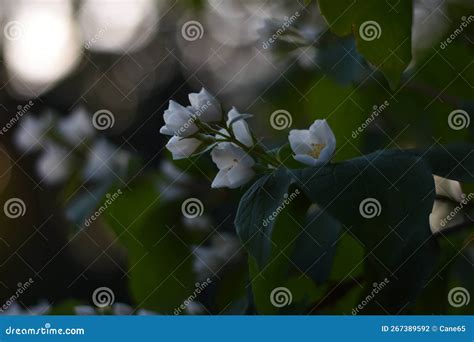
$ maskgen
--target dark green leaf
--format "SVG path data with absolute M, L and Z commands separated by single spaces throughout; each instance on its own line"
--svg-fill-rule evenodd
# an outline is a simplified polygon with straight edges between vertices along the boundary
M 183 242 L 182 232 L 176 224 L 181 217 L 180 207 L 174 203 L 161 203 L 160 195 L 156 190 L 155 178 L 144 177 L 118 198 L 106 213 L 107 221 L 117 234 L 120 242 L 127 248 L 129 263 L 130 290 L 138 307 L 164 313 L 172 313 L 193 291 L 193 276 L 191 268 L 191 251 Z
M 422 159 L 408 152 L 398 151 L 382 151 L 327 167 L 312 168 L 298 171 L 298 184 L 310 199 L 337 219 L 349 229 L 364 247 L 366 252 L 369 279 L 368 288 L 374 282 L 380 282 L 386 278 L 390 278 L 390 284 L 372 305 L 381 304 L 388 312 L 395 312 L 415 298 L 428 280 L 436 263 L 437 247 L 430 230 L 429 219 L 435 196 L 434 183 L 430 168 Z M 373 203 L 377 214 L 370 218 L 372 212 L 367 210 L 361 215 L 360 205 L 368 199 Z
M 326 212 L 315 208 L 308 215 L 307 221 L 303 231 L 298 238 L 296 242 L 295 249 L 292 259 L 298 268 L 317 283 L 322 283 L 326 281 L 330 274 L 336 250 L 336 244 L 340 237 L 341 231 L 341 224 Z
M 402 1 L 389 0 L 385 1 L 375 0 L 319 0 L 320 11 L 326 19 L 332 31 L 341 36 L 348 35 L 354 33 L 358 50 L 369 62 L 373 64 L 384 73 L 391 86 L 395 87 L 399 82 L 401 73 L 405 70 L 411 60 L 412 0 Z
M 460 143 L 443 146 L 439 145 L 433 146 L 424 150 L 420 149 L 413 150 L 413 153 L 421 157 L 430 165 L 433 174 L 446 178 L 457 180 L 463 182 L 474 182 L 474 146 L 470 144 Z
M 256 260 L 260 268 L 264 267 L 270 256 L 271 252 L 271 241 L 276 211 L 281 206 L 285 199 L 284 195 L 288 195 L 288 189 L 290 185 L 291 179 L 287 171 L 283 169 L 279 169 L 271 174 L 264 176 L 255 182 L 242 198 L 240 202 L 236 217 L 235 224 L 238 234 L 244 246 Z

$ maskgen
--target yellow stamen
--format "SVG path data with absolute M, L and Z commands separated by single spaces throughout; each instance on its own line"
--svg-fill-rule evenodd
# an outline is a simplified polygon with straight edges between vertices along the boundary
M 312 157 L 315 158 L 319 158 L 320 156 L 321 151 L 323 150 L 326 145 L 327 144 L 321 144 L 311 143 L 312 149 L 312 151 L 308 154 Z

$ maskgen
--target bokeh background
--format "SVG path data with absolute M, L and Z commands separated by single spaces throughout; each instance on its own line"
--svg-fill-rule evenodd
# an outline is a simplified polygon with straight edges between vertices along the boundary
M 240 112 L 253 114 L 250 125 L 270 148 L 286 142 L 288 130 L 275 130 L 270 124 L 270 115 L 279 109 L 291 113 L 292 128 L 306 128 L 316 119 L 326 117 L 336 135 L 338 148 L 335 160 L 343 160 L 384 148 L 405 148 L 457 141 L 473 142 L 473 127 L 454 131 L 448 124 L 448 114 L 458 109 L 472 114 L 474 106 L 474 22 L 445 48 L 440 45 L 463 21 L 474 14 L 474 6 L 471 0 L 414 0 L 412 36 L 412 60 L 397 88 L 392 90 L 384 77 L 357 52 L 353 37 L 339 37 L 330 32 L 314 1 L 307 5 L 303 1 L 165 0 L 0 0 L 0 127 L 0 200 L 2 207 L 9 198 L 21 198 L 26 208 L 23 216 L 13 219 L 0 214 L 0 302 L 5 302 L 31 278 L 35 282 L 14 301 L 25 313 L 32 313 L 39 302 L 50 313 L 77 313 L 76 306 L 93 305 L 91 295 L 98 287 L 112 288 L 116 302 L 158 313 L 172 314 L 195 290 L 195 284 L 209 278 L 213 280 L 182 313 L 223 314 L 254 314 L 246 255 L 236 236 L 233 221 L 242 190 L 210 190 L 210 184 L 216 172 L 208 155 L 174 164 L 165 148 L 166 138 L 158 133 L 170 98 L 187 104 L 187 95 L 204 87 L 217 97 L 227 111 L 234 105 Z M 440 239 L 446 253 L 433 280 L 409 313 L 458 313 L 445 302 L 432 300 L 459 282 L 474 293 L 472 230 L 466 229 Z M 322 304 L 314 313 L 349 314 L 360 298 L 361 267 L 355 267 L 363 257 L 362 247 L 347 233 L 336 248 L 330 282 L 316 287 L 323 294 L 349 274 L 351 281 L 324 302 L 298 304 L 292 313 L 304 313 L 316 304 Z M 285 21 L 299 13 L 287 35 L 267 49 L 265 43 L 272 21 Z M 197 219 L 185 219 L 180 206 L 186 198 L 200 198 L 205 213 Z M 89 126 L 94 114 L 100 111 L 110 113 L 114 123 L 104 130 Z M 83 221 L 114 195 L 117 199 L 86 228 Z M 353 134 L 384 102 L 389 104 L 362 133 Z M 197 32 L 185 32 L 191 22 Z

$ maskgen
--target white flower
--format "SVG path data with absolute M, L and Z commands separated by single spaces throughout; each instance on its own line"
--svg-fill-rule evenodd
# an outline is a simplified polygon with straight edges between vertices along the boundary
M 175 135 L 183 137 L 187 137 L 197 132 L 198 128 L 195 124 L 196 118 L 190 110 L 177 103 L 174 101 L 170 101 L 168 109 L 164 113 L 163 117 L 165 122 L 165 126 L 160 129 L 160 133 L 167 135 Z
M 166 147 L 172 154 L 174 160 L 177 160 L 187 158 L 191 156 L 202 143 L 202 141 L 194 138 L 182 138 L 178 136 L 173 136 L 169 141 L 166 146 Z
M 102 139 L 95 142 L 95 143 L 90 151 L 86 164 L 82 172 L 85 179 L 87 180 L 91 179 L 96 180 L 103 179 L 107 176 L 114 173 L 116 174 L 120 174 L 119 170 L 122 170 L 128 163 L 130 157 L 128 153 L 122 150 L 117 148 L 104 139 Z
M 42 315 L 47 315 L 51 307 L 49 303 L 44 300 L 40 300 L 39 303 L 33 306 L 23 309 L 17 302 L 13 302 L 7 309 L 0 312 L 0 315 L 14 316 L 23 315 L 31 316 Z
M 220 233 L 212 236 L 210 246 L 198 246 L 194 248 L 192 252 L 195 257 L 193 261 L 193 270 L 199 279 L 205 279 L 214 275 L 220 271 L 224 266 L 236 260 L 241 257 L 241 252 L 240 254 L 241 246 L 239 240 L 233 235 L 226 233 Z
M 194 114 L 200 121 L 207 122 L 217 122 L 221 120 L 222 116 L 221 108 L 219 102 L 208 92 L 204 88 L 203 87 L 199 93 L 192 93 L 188 95 L 189 100 Z
M 98 310 L 94 307 L 86 305 L 79 305 L 74 307 L 74 310 L 77 315 L 85 316 L 96 315 L 110 312 L 111 315 L 124 316 L 133 315 L 134 311 L 132 307 L 127 304 L 121 303 L 115 303 L 109 308 L 107 308 L 107 311 L 102 308 Z M 135 314 L 140 316 L 147 315 L 158 315 L 150 310 L 140 309 L 135 312 Z
M 336 139 L 331 129 L 325 120 L 317 120 L 310 126 L 309 130 L 291 130 L 289 136 L 289 141 L 292 149 L 295 154 L 295 159 L 300 162 L 308 165 L 313 166 L 325 163 L 329 161 L 334 153 L 336 145 Z
M 200 315 L 204 313 L 205 312 L 205 308 L 201 303 L 194 301 L 192 301 L 188 303 L 185 310 L 188 315 Z
M 219 171 L 212 184 L 212 188 L 220 188 L 225 187 L 232 188 L 236 188 L 246 183 L 256 175 L 252 168 L 255 164 L 255 161 L 244 151 L 241 148 L 237 147 L 231 143 L 220 143 L 215 147 L 211 153 L 212 159 L 219 169 Z
M 460 182 L 453 180 L 448 179 L 434 175 L 436 194 L 442 196 L 449 198 L 456 201 L 460 203 L 464 200 L 465 196 L 462 190 Z
M 58 132 L 70 143 L 75 145 L 81 142 L 84 138 L 88 138 L 94 135 L 95 131 L 92 125 L 91 119 L 87 113 L 84 108 L 78 108 L 72 113 L 67 117 L 59 120 L 57 127 L 58 127 Z
M 231 129 L 235 136 L 238 141 L 249 147 L 253 145 L 254 142 L 247 123 L 243 118 L 233 123 L 229 129 Z M 227 125 L 229 126 L 232 120 L 241 115 L 234 106 L 228 113 L 228 118 Z
M 52 114 L 49 112 L 47 112 L 38 117 L 35 117 L 30 114 L 23 119 L 19 124 L 20 126 L 15 132 L 13 139 L 14 142 L 17 147 L 24 151 L 32 152 L 41 148 L 43 143 L 45 139 L 45 134 L 48 129 L 52 123 Z
M 51 142 L 47 142 L 44 151 L 37 160 L 36 167 L 38 173 L 41 178 L 41 181 L 51 185 L 59 183 L 65 180 L 69 175 L 71 171 L 71 160 L 67 150 Z

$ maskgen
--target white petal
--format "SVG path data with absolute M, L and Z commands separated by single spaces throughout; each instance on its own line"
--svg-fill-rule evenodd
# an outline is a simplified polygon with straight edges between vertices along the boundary
M 294 156 L 294 159 L 302 163 L 310 166 L 314 166 L 318 163 L 317 159 L 314 158 L 308 155 L 302 154 L 298 154 Z
M 219 143 L 211 152 L 211 156 L 213 161 L 217 166 L 220 169 L 224 169 L 229 167 L 233 165 L 234 163 L 234 157 L 232 151 L 232 146 L 234 146 L 230 143 L 226 142 L 227 143 Z
M 333 144 L 329 145 L 326 145 L 322 150 L 318 159 L 317 160 L 318 164 L 322 164 L 327 162 L 330 161 L 335 151 L 335 145 Z
M 101 139 L 96 141 L 89 152 L 88 159 L 82 173 L 86 180 L 92 179 L 97 180 L 109 176 L 112 172 L 117 173 L 117 169 L 125 167 L 128 163 L 130 156 L 127 152 L 121 150 L 104 139 Z
M 231 128 L 234 134 L 238 141 L 249 147 L 253 145 L 253 141 L 247 122 L 243 119 L 241 120 L 237 120 L 239 121 L 233 123 Z M 237 117 L 237 116 L 242 115 L 237 111 L 235 107 L 229 111 L 228 116 L 228 123 L 229 125 L 230 121 Z
M 215 122 L 220 121 L 222 116 L 221 109 L 219 102 L 208 92 L 204 89 L 203 87 L 199 93 L 192 93 L 188 95 L 189 100 L 196 116 L 203 122 Z
M 30 113 L 25 114 L 24 118 L 19 122 L 19 126 L 15 132 L 13 136 L 13 140 L 15 145 L 22 150 L 30 152 L 40 149 L 45 139 L 45 135 L 52 123 L 53 119 L 52 114 L 49 112 L 43 113 L 39 117 L 35 117 Z
M 71 157 L 68 156 L 68 151 L 55 144 L 51 143 L 47 143 L 45 146 L 45 150 L 40 156 L 37 161 L 36 166 L 37 171 L 39 176 L 44 183 L 49 184 L 55 184 L 59 183 L 63 181 L 69 176 L 71 169 Z
M 75 310 L 76 315 L 96 315 L 97 313 L 95 309 L 93 307 L 84 305 L 82 305 L 74 307 L 74 312 Z
M 191 301 L 186 307 L 186 313 L 190 315 L 199 315 L 205 312 L 204 307 L 201 303 L 195 301 Z
M 200 140 L 193 138 L 181 138 L 174 135 L 169 141 L 166 146 L 166 147 L 172 154 L 174 160 L 184 159 L 190 157 L 197 149 L 202 143 Z
M 42 299 L 36 305 L 32 306 L 27 310 L 29 314 L 34 315 L 44 315 L 48 313 L 51 307 L 50 303 L 44 299 Z
M 195 122 L 195 118 L 193 117 L 193 113 L 186 108 L 176 102 L 171 100 L 168 108 L 165 112 L 163 116 L 166 126 L 168 131 L 172 131 L 176 135 L 184 137 L 187 137 L 197 132 L 198 129 L 194 122 Z
M 122 303 L 115 303 L 112 307 L 113 316 L 114 315 L 132 315 L 133 311 L 133 310 L 129 305 Z
M 436 194 L 450 198 L 458 202 L 462 202 L 464 198 L 464 194 L 461 187 L 461 184 L 457 181 L 452 180 L 441 177 L 435 175 L 434 177 L 436 192 Z
M 245 184 L 249 181 L 255 176 L 255 172 L 250 168 L 244 166 L 240 164 L 238 164 L 230 169 L 227 173 L 228 185 L 228 187 L 232 189 L 237 188 Z
M 168 126 L 165 125 L 160 128 L 160 133 L 164 135 L 172 135 L 170 136 L 174 135 L 174 132 L 169 129 Z
M 252 167 L 256 162 L 244 151 L 239 147 L 231 143 L 226 142 L 224 143 L 220 143 L 215 147 L 211 153 L 211 157 L 216 164 L 219 169 L 225 169 L 237 164 L 241 164 L 247 167 Z
M 317 143 L 323 143 L 327 145 L 334 145 L 335 147 L 336 141 L 334 134 L 325 119 L 322 120 L 317 120 L 311 125 L 309 129 L 313 137 L 312 140 Z
M 156 312 L 149 310 L 144 309 L 140 309 L 137 311 L 137 315 L 140 316 L 144 316 L 159 315 Z
M 95 132 L 94 127 L 93 129 L 91 118 L 84 108 L 78 108 L 72 113 L 68 117 L 60 119 L 57 125 L 58 131 L 64 139 L 73 144 L 78 144 L 82 140 L 93 136 Z
M 227 187 L 229 186 L 229 182 L 227 176 L 228 169 L 223 169 L 218 172 L 211 185 L 212 188 L 222 188 Z
M 14 315 L 20 315 L 24 314 L 23 310 L 17 302 L 13 302 L 3 313 L 5 315 L 9 315 L 7 316 Z
M 308 154 L 312 152 L 311 142 L 311 134 L 309 130 L 291 130 L 289 134 L 289 140 L 292 151 L 296 154 Z

